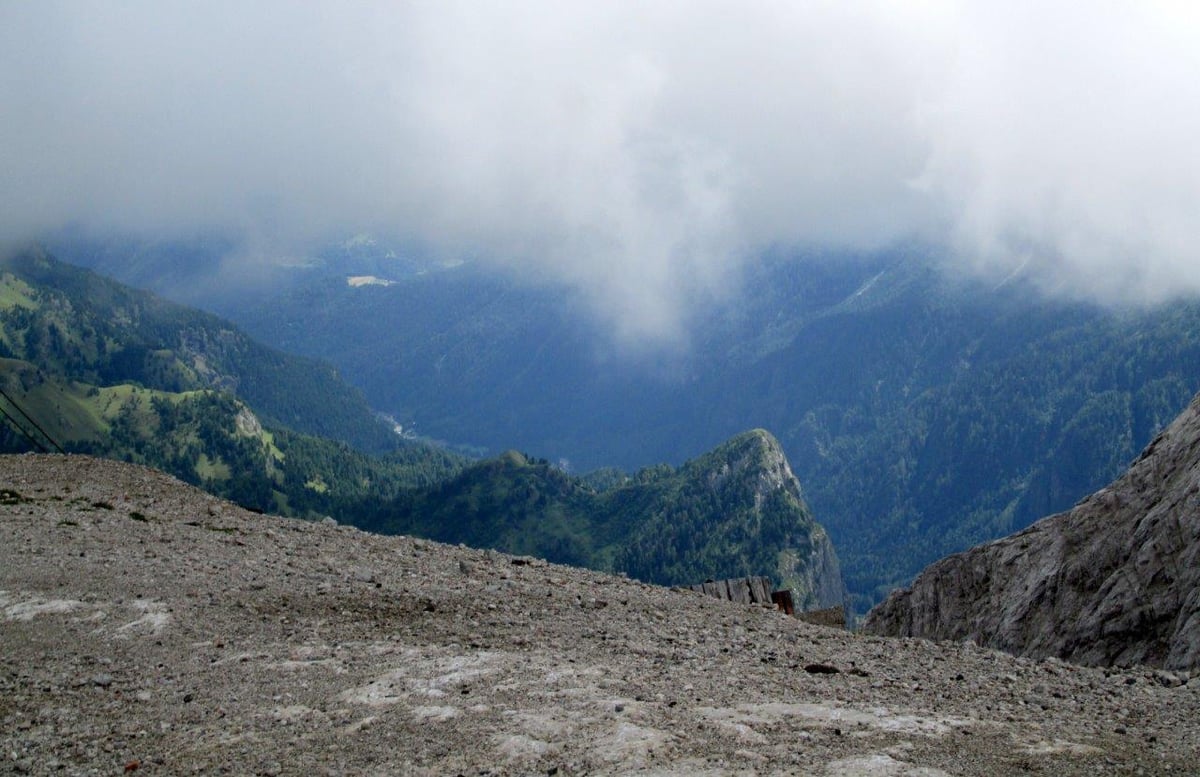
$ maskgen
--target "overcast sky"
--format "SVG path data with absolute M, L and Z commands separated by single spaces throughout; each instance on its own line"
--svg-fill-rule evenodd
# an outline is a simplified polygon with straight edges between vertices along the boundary
M 447 253 L 481 258 L 582 287 L 624 336 L 670 335 L 684 309 L 735 278 L 740 262 L 769 246 L 874 249 L 914 240 L 946 248 L 960 266 L 1002 277 L 1020 266 L 1056 287 L 1118 301 L 1155 300 L 1200 289 L 1200 4 L 1189 2 L 1026 2 L 740 2 L 380 2 L 38 2 L 0 2 L 0 238 L 23 239 L 68 223 L 161 236 L 216 229 L 250 237 L 262 255 L 303 251 L 310 241 L 367 230 L 397 234 Z

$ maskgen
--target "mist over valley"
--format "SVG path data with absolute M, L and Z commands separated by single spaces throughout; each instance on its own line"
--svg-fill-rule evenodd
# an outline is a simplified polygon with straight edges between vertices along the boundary
M 716 3 L 281 3 L 45 2 L 0 4 L 0 472 L 0 543 L 14 560 L 0 571 L 0 661 L 0 751 L 19 773 L 173 771 L 178 752 L 194 767 L 284 775 L 338 762 L 337 747 L 372 729 L 353 768 L 510 773 L 752 773 L 803 768 L 831 774 L 1159 773 L 1195 755 L 1195 718 L 1200 629 L 1198 487 L 1200 432 L 1200 78 L 1200 11 L 1181 3 Z M 214 623 L 234 634 L 254 683 L 279 706 L 239 705 L 227 636 L 192 638 Z M 373 653 L 397 656 L 394 674 L 375 678 L 359 664 Z M 149 730 L 176 744 L 155 755 L 129 744 Z M 344 651 L 328 629 L 345 621 L 366 641 Z M 97 575 L 112 602 L 93 600 L 73 569 Z M 795 615 L 876 635 L 812 632 Z M 133 698 L 154 711 L 118 731 Z M 133 609 L 143 615 L 114 630 L 98 620 Z M 690 587 L 731 598 L 696 607 Z M 306 655 L 331 672 L 309 687 Z M 263 732 L 296 725 L 307 745 Z M 393 727 L 421 744 L 394 749 Z M 436 689 L 381 690 L 431 680 Z M 194 615 L 175 630 L 171 608 Z

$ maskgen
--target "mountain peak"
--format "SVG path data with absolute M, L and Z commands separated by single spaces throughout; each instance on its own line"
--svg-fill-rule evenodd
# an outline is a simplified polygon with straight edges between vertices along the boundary
M 681 526 L 700 538 L 685 540 L 694 558 L 706 558 L 721 567 L 710 569 L 705 575 L 719 577 L 769 575 L 782 587 L 792 588 L 799 606 L 805 609 L 844 605 L 846 594 L 839 564 L 830 539 L 803 499 L 801 488 L 778 441 L 769 431 L 758 428 L 739 434 L 682 467 L 669 482 L 678 508 L 647 524 L 634 547 L 653 545 L 668 554 L 683 541 Z M 722 516 L 719 523 L 696 525 L 691 504 L 707 504 L 709 512 Z M 679 576 L 692 567 L 681 559 L 673 567 Z M 677 582 L 697 582 L 705 577 L 696 569 L 697 580 Z
M 720 445 L 714 451 L 758 451 L 770 455 L 778 454 L 782 455 L 782 447 L 778 440 L 768 431 L 762 428 L 755 428 L 736 435 Z
M 782 463 L 786 467 L 786 457 L 780 444 L 774 436 L 764 429 L 754 429 L 739 434 L 720 444 L 710 451 L 685 465 L 685 469 L 708 470 L 724 467 L 739 470 L 749 467 L 761 467 L 776 468 Z
M 529 466 L 529 461 L 527 457 L 519 451 L 510 449 L 504 452 L 497 458 L 497 462 L 504 466 L 517 468 Z

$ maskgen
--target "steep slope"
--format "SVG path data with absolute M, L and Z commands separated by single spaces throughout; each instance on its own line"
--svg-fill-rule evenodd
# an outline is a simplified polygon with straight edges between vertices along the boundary
M 160 467 L 193 484 L 256 509 L 298 516 L 325 515 L 344 500 L 371 494 L 388 499 L 403 488 L 424 487 L 459 470 L 466 460 L 431 447 L 403 441 L 376 419 L 360 393 L 341 381 L 328 365 L 282 353 L 258 344 L 225 320 L 168 302 L 59 262 L 41 251 L 31 250 L 0 260 L 0 410 L 9 419 L 0 426 L 0 451 L 56 447 Z M 298 432 L 291 429 L 327 432 L 340 442 Z M 389 455 L 370 457 L 347 443 Z
M 618 517 L 613 522 L 632 528 L 630 539 L 621 543 L 613 566 L 639 579 L 668 584 L 696 583 L 708 578 L 768 575 L 781 586 L 793 589 L 798 608 L 811 609 L 845 605 L 846 593 L 837 556 L 824 528 L 816 522 L 802 496 L 801 488 L 776 438 L 759 428 L 737 436 L 661 479 L 608 492 L 605 497 Z
M 328 364 L 286 354 L 259 344 L 229 322 L 212 315 L 178 305 L 58 261 L 40 249 L 33 249 L 0 259 L 0 356 L 24 360 L 49 375 L 100 387 L 124 384 L 168 392 L 214 389 L 232 392 L 252 407 L 268 423 L 344 441 L 366 450 L 381 451 L 397 448 L 396 436 L 376 418 L 360 392 L 342 381 Z
M 1072 776 L 1194 773 L 1200 742 L 1200 679 L 1138 670 L 1108 671 L 1018 659 L 972 645 L 881 639 L 813 626 L 775 612 L 577 569 L 409 538 L 368 535 L 350 528 L 253 515 L 144 468 L 75 456 L 1 456 L 0 475 L 0 749 L 6 773 L 48 775 L 495 775 L 778 775 L 970 777 L 1033 773 Z
M 246 404 L 229 393 L 210 390 L 168 392 L 127 384 L 99 387 L 51 376 L 25 361 L 0 358 L 0 411 L 10 418 L 0 426 L 0 451 L 20 451 L 61 444 L 65 449 L 157 467 L 217 495 L 258 510 L 302 517 L 324 516 L 336 511 L 343 502 L 365 497 L 392 498 L 402 489 L 427 487 L 458 472 L 468 462 L 463 457 L 413 441 L 384 456 L 370 456 L 339 442 L 264 426 Z
M 1200 395 L 1179 418 L 1157 437 L 1123 476 L 1063 514 L 1049 517 L 1010 537 L 946 558 L 923 571 L 908 589 L 895 592 L 868 614 L 863 630 L 871 633 L 973 641 L 1022 655 L 1041 657 L 1052 656 L 1092 665 L 1149 664 L 1174 668 L 1200 668 Z
M 677 470 L 665 465 L 649 468 L 598 491 L 585 479 L 569 476 L 546 461 L 511 452 L 466 468 L 462 473 L 430 488 L 403 493 L 391 501 L 369 500 L 346 505 L 338 515 L 341 520 L 378 532 L 414 534 L 442 541 L 538 556 L 552 561 L 623 573 L 648 582 L 672 585 L 696 583 L 706 579 L 764 575 L 793 590 L 797 606 L 807 609 L 843 605 L 846 595 L 836 554 L 826 532 L 814 519 L 777 441 L 762 429 L 741 434 Z

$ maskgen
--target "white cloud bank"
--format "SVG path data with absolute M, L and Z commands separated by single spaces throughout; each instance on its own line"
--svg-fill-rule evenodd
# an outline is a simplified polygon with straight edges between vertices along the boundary
M 450 253 L 463 252 L 585 288 L 625 337 L 670 336 L 686 306 L 723 286 L 746 256 L 773 245 L 869 249 L 913 239 L 947 247 L 966 267 L 1002 275 L 1023 264 L 1051 285 L 1115 301 L 1150 301 L 1200 290 L 1200 43 L 1200 11 L 1183 2 L 587 2 L 296 3 L 292 2 L 40 2 L 0 4 L 0 238 L 19 239 L 68 222 L 155 235 L 220 228 L 282 246 L 367 229 L 403 235 Z

